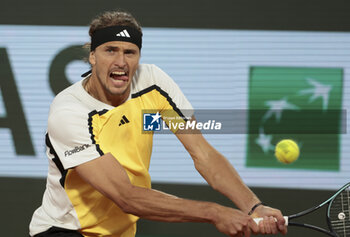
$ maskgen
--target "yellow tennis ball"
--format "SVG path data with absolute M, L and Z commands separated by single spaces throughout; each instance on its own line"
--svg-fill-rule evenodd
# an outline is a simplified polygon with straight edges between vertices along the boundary
M 293 162 L 297 160 L 299 156 L 300 153 L 298 145 L 292 140 L 290 139 L 284 139 L 277 143 L 277 144 L 275 148 L 275 155 L 276 157 L 280 162 L 288 164 Z

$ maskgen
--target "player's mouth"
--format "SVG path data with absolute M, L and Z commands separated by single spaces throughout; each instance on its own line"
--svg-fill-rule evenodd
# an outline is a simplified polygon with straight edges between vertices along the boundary
M 124 85 L 123 84 L 128 82 L 129 79 L 128 74 L 126 71 L 118 70 L 116 71 L 112 71 L 109 75 L 110 78 L 112 78 L 114 84 L 116 84 L 118 86 Z

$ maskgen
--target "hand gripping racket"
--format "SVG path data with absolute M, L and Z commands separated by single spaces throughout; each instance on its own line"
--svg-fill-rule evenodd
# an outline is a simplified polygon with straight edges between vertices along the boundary
M 340 189 L 331 197 L 329 199 L 318 205 L 298 213 L 288 216 L 284 217 L 286 221 L 286 225 L 291 226 L 296 226 L 308 228 L 321 232 L 330 236 L 337 237 L 350 237 L 350 182 Z M 320 227 L 309 224 L 303 223 L 299 223 L 291 221 L 290 220 L 306 215 L 324 206 L 328 206 L 327 207 L 326 217 L 328 226 L 328 230 L 324 229 Z M 254 220 L 257 224 L 264 218 L 254 218 Z

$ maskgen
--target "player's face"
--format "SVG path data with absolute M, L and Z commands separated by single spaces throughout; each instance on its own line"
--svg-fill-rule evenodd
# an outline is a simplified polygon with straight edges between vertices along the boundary
M 103 89 L 109 96 L 120 96 L 125 97 L 129 96 L 130 91 L 130 87 L 133 75 L 138 67 L 140 57 L 140 53 L 139 49 L 135 44 L 127 42 L 119 41 L 111 41 L 98 46 L 95 50 L 90 53 L 89 60 L 92 66 L 94 72 L 93 73 L 97 78 Z

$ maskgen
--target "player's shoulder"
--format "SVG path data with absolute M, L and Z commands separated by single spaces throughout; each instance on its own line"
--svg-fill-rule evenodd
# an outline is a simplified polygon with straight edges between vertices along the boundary
M 142 63 L 141 65 L 140 63 L 137 70 L 141 71 L 140 70 L 144 72 L 142 73 L 151 72 L 153 70 L 157 70 L 160 68 L 157 65 L 153 64 Z
M 61 124 L 82 121 L 88 119 L 89 113 L 92 110 L 89 102 L 89 98 L 84 98 L 84 90 L 80 81 L 68 87 L 56 95 L 50 106 L 49 116 L 48 119 L 49 124 L 55 123 L 59 123 Z
M 151 79 L 156 79 L 157 75 L 162 72 L 163 72 L 157 65 L 153 64 L 140 64 L 138 68 L 135 73 L 135 77 L 137 78 L 141 78 L 145 77 Z
M 156 86 L 158 87 L 162 87 L 162 88 L 171 86 L 174 82 L 172 78 L 158 66 L 154 64 L 140 64 L 137 70 L 133 79 L 134 81 L 133 80 L 134 89 L 139 90 L 141 90 L 147 88 Z
M 51 110 L 61 110 L 65 108 L 70 108 L 74 107 L 79 104 L 80 104 L 79 95 L 81 93 L 82 85 L 81 87 L 81 82 L 79 81 L 66 88 L 56 95 L 51 104 L 50 109 Z

